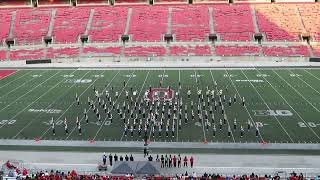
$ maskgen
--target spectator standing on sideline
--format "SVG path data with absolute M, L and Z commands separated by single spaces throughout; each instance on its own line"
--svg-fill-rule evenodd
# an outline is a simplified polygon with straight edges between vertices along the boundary
M 114 157 L 114 161 L 117 162 L 118 161 L 118 157 L 115 153 Z
M 161 168 L 164 168 L 164 164 L 165 166 L 164 161 L 164 156 L 162 154 L 160 160 L 161 158 Z
M 182 167 L 181 166 L 181 161 L 182 159 L 179 153 L 178 158 L 178 168 Z
M 124 160 L 122 156 L 121 154 L 119 160 L 122 161 Z
M 184 158 L 184 167 L 188 167 L 188 159 L 186 155 Z
M 190 158 L 190 165 L 192 169 L 193 167 L 194 159 L 192 155 Z
M 105 151 L 102 156 L 103 164 L 104 165 L 106 165 L 106 159 L 107 157 Z
M 177 159 L 175 155 L 173 157 L 173 166 L 176 167 L 177 165 Z
M 130 161 L 134 161 L 134 159 L 131 153 L 130 157 Z
M 125 159 L 127 161 L 129 161 L 129 158 L 126 154 Z
M 109 158 L 109 163 L 111 167 L 112 165 L 112 163 L 113 157 L 110 153 Z

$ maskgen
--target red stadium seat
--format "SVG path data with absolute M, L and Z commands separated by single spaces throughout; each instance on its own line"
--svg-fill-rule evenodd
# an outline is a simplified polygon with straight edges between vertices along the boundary
M 51 9 L 19 9 L 17 12 L 15 20 L 14 35 L 15 41 L 16 39 L 16 44 L 41 44 L 42 42 L 43 37 L 47 35 L 49 28 L 50 21 L 51 15 Z
M 56 14 L 54 22 L 53 35 L 54 39 L 53 39 L 55 43 L 75 43 L 78 41 L 79 35 L 83 34 L 85 31 L 88 20 L 90 8 L 76 7 L 78 8 L 58 8 L 58 10 Z
M 210 46 L 208 45 L 197 45 L 195 46 L 170 46 L 170 54 L 173 55 L 178 55 L 176 56 L 183 55 L 210 55 L 211 53 Z
M 259 47 L 257 46 L 237 46 L 231 45 L 227 46 L 217 45 L 219 46 L 215 46 L 215 51 L 216 55 L 233 56 L 250 55 L 259 55 Z
M 161 41 L 161 36 L 165 34 L 167 32 L 168 12 L 168 7 L 166 6 L 142 6 L 140 7 L 136 7 L 132 9 L 132 14 L 129 29 L 129 33 L 132 37 L 132 41 Z
M 224 41 L 250 41 L 253 39 L 253 35 L 255 31 L 253 25 L 253 18 L 252 18 L 250 6 L 246 5 L 232 5 L 234 6 L 226 5 L 223 5 L 219 6 L 213 6 L 214 28 L 215 32 L 219 35 L 221 40 Z
M 126 57 L 127 56 L 160 56 L 165 55 L 166 51 L 164 47 L 162 46 L 135 46 L 131 47 L 125 47 L 124 52 Z
M 308 56 L 310 55 L 308 49 L 308 47 L 303 45 L 298 45 L 294 46 L 263 46 L 262 49 L 264 55 L 267 56 Z
M 114 42 L 118 41 L 125 30 L 126 20 L 127 20 L 128 8 L 124 7 L 116 7 L 112 8 L 108 7 L 104 7 L 102 8 L 94 8 L 94 15 L 93 17 L 91 26 L 88 33 L 89 35 L 90 41 L 95 42 Z
M 208 6 L 174 6 L 172 12 L 172 33 L 176 35 L 176 40 L 179 41 L 204 41 L 208 35 L 210 31 L 209 23 Z

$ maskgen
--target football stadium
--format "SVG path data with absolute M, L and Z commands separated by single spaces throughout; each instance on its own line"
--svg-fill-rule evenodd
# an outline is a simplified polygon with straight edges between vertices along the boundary
M 315 0 L 20 0 L 0 0 L 0 179 L 37 179 L 41 180 L 80 179 L 208 179 L 261 180 L 282 179 L 299 180 L 320 179 L 320 2 Z

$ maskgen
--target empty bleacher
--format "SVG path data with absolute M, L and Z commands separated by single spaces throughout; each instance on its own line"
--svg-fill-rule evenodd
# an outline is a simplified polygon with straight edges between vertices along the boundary
M 54 21 L 53 34 L 54 39 L 53 37 L 55 43 L 74 43 L 78 41 L 79 35 L 83 34 L 85 31 L 88 20 L 90 8 L 78 7 L 76 8 L 57 8 L 58 10 L 55 17 Z
M 254 29 L 250 6 L 246 5 L 222 5 L 218 6 L 214 6 L 213 9 L 214 26 L 214 30 L 219 36 L 222 41 L 250 41 L 253 39 L 253 35 L 255 31 Z
M 319 3 L 261 4 L 221 4 L 213 6 L 204 4 L 198 5 L 187 5 L 171 4 L 150 6 L 146 5 L 124 6 L 107 6 L 101 7 L 93 5 L 89 6 L 73 7 L 68 6 L 60 7 L 18 8 L 0 8 L 0 36 L 1 46 L 0 58 L 5 59 L 8 53 L 11 60 L 39 58 L 56 58 L 86 56 L 161 56 L 168 55 L 177 56 L 181 55 L 200 56 L 212 55 L 225 56 L 241 56 L 245 55 L 260 56 L 319 56 L 319 46 L 296 43 L 301 40 L 300 34 L 311 35 L 310 41 L 305 41 L 313 45 L 320 40 L 320 7 Z M 208 36 L 212 32 L 218 36 L 217 42 L 208 45 Z M 9 49 L 4 42 L 8 38 L 14 38 L 16 47 Z M 265 37 L 260 44 L 254 41 L 254 35 L 260 31 Z M 89 35 L 88 44 L 80 45 L 79 39 L 80 35 Z M 47 48 L 42 39 L 48 35 L 52 35 L 53 41 Z M 168 44 L 163 39 L 163 34 L 173 34 L 173 42 Z M 124 44 L 120 41 L 122 34 L 129 34 L 130 40 Z M 36 47 L 24 46 L 36 43 Z M 58 46 L 53 44 L 64 44 Z
M 267 56 L 281 56 L 285 57 L 296 56 L 307 56 L 311 55 L 309 53 L 308 46 L 300 45 L 291 45 L 289 46 L 263 46 L 262 49 L 264 55 Z
M 14 31 L 13 35 L 16 41 L 16 44 L 38 44 L 42 43 L 42 41 L 43 37 L 47 35 L 50 21 L 51 13 L 51 9 L 19 9 L 21 10 L 17 10 L 15 21 Z
M 170 55 L 177 55 L 175 56 L 184 55 L 195 55 L 200 56 L 207 55 L 211 55 L 211 50 L 209 45 L 200 45 L 192 46 L 188 45 L 184 46 L 180 46 L 174 45 L 175 46 L 170 46 Z
M 114 42 L 119 40 L 121 35 L 124 33 L 125 29 L 128 11 L 128 8 L 124 7 L 116 7 L 112 8 L 108 7 L 105 7 L 101 8 L 95 8 L 95 9 L 92 21 L 91 26 L 88 33 L 90 38 L 90 41 L 95 42 Z
M 143 6 L 139 7 L 133 8 L 130 23 L 129 30 L 129 34 L 131 37 L 133 42 L 134 41 L 161 41 L 161 37 L 165 34 L 167 30 L 168 16 L 168 7 L 164 6 Z
M 313 54 L 314 56 L 319 57 L 320 57 L 320 44 L 313 44 L 312 46 Z
M 210 31 L 209 23 L 208 6 L 174 6 L 172 12 L 172 33 L 175 34 L 177 42 L 178 41 L 204 41 L 208 35 Z
M 127 56 L 161 56 L 165 55 L 166 51 L 164 46 L 133 46 L 131 47 L 125 47 L 124 51 L 124 55 Z
M 0 52 L 0 60 L 5 60 L 6 58 L 6 52 L 8 51 L 4 50 L 1 49 Z
M 66 47 L 62 48 L 48 48 L 47 53 L 47 58 L 60 58 L 75 57 L 79 56 L 79 47 Z
M 293 5 L 289 4 L 262 4 L 260 5 L 256 5 L 255 8 L 256 12 L 257 22 L 260 32 L 262 32 L 266 35 L 266 39 L 270 41 L 299 41 L 299 35 L 305 31 L 302 22 L 298 13 L 297 7 L 294 3 Z
M 85 47 L 83 50 L 83 56 L 109 56 L 120 55 L 121 49 L 120 45 L 119 47 L 94 47 L 88 46 L 90 47 Z
M 45 54 L 45 49 L 20 49 L 18 50 L 11 50 L 9 56 L 10 60 L 23 60 L 40 59 L 44 58 Z
M 223 45 L 217 45 L 219 46 L 215 46 L 215 51 L 216 55 L 229 56 L 236 56 L 253 55 L 259 55 L 259 46 L 247 45 L 227 45 L 229 46 Z
M 10 28 L 11 20 L 11 11 L 9 10 L 0 10 L 0 22 L 1 26 L 0 35 L 0 42 L 2 42 L 8 37 L 9 37 Z
M 314 39 L 314 40 L 319 41 L 320 41 L 320 5 L 319 3 L 315 3 L 313 4 L 304 4 L 299 6 L 299 10 L 301 18 L 303 22 L 305 28 L 307 32 L 309 32 Z

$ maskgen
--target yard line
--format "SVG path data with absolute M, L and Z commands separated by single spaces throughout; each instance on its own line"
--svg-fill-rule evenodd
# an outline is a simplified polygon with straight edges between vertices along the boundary
M 82 93 L 78 96 L 79 98 L 94 84 L 99 78 L 100 80 L 100 76 L 94 80 Z M 56 121 L 57 123 L 58 119 L 59 121 L 61 117 L 74 105 L 75 101 L 73 101 L 70 105 L 64 112 L 64 113 L 59 116 Z M 49 127 L 40 137 L 41 140 L 45 134 L 49 131 L 51 127 Z M 100 75 L 104 72 L 106 71 L 103 71 Z
M 314 88 L 308 83 L 301 78 L 302 77 L 297 76 L 295 76 L 299 78 L 297 79 L 300 79 L 302 81 L 308 86 L 320 95 L 320 92 Z M 292 70 L 287 70 L 292 73 L 293 73 Z
M 46 82 L 52 78 L 57 74 L 61 71 L 59 71 L 50 77 L 46 79 L 46 80 L 34 87 L 32 89 L 25 93 L 21 96 L 13 101 L 9 104 L 0 110 L 0 113 L 2 111 L 16 102 L 23 97 L 31 92 L 39 86 Z
M 117 101 L 113 102 L 116 104 L 118 100 L 119 100 L 123 92 L 127 86 L 129 81 L 130 81 L 133 76 L 133 75 L 135 71 L 135 69 L 131 74 L 131 75 L 127 81 L 125 85 L 122 89 L 119 95 L 119 98 L 115 100 Z M 107 120 L 108 117 L 106 116 L 103 122 L 100 126 L 93 139 L 91 140 L 95 140 L 97 136 L 101 130 L 103 126 Z
M 105 92 L 105 91 L 113 81 L 118 74 L 119 74 L 120 70 L 118 70 L 118 71 L 113 77 L 107 85 L 103 90 L 102 93 Z M 75 126 L 66 138 L 66 140 L 70 137 L 73 132 L 77 127 L 78 126 Z M 79 122 L 81 123 L 84 118 L 84 115 L 80 120 Z M 91 110 L 91 106 L 90 106 L 87 112 L 87 113 Z M 94 105 L 97 101 L 97 98 L 94 102 Z
M 49 89 L 43 94 L 37 98 L 37 99 L 33 101 L 27 106 L 20 111 L 11 118 L 9 119 L 11 120 L 18 116 L 20 114 L 26 109 L 36 102 L 37 101 L 42 97 L 52 90 L 54 88 L 61 83 L 64 79 L 61 81 L 60 81 Z M 0 128 L 1 128 L 5 125 L 7 124 L 5 122 Z M 59 72 L 61 72 L 60 70 Z
M 320 139 L 319 135 L 316 133 L 315 132 L 308 124 L 300 115 L 288 102 L 275 88 L 265 77 L 262 76 L 262 78 L 264 78 L 264 79 L 274 90 L 286 103 L 298 116 L 314 134 L 318 139 Z M 261 74 L 259 70 L 256 67 L 255 70 L 260 74 Z
M 203 119 L 203 113 L 201 101 L 202 100 L 198 99 L 198 105 L 200 105 L 201 115 L 202 116 L 201 120 L 203 132 L 204 140 L 208 139 L 206 137 L 206 136 L 204 124 Z M 194 69 L 196 83 L 198 82 L 197 77 L 196 71 Z M 197 92 L 199 89 L 198 88 L 198 84 L 195 85 L 197 85 Z
M 144 88 L 145 84 L 146 81 L 149 75 L 150 71 L 149 69 L 148 72 L 145 78 L 140 90 L 137 99 L 136 97 L 135 105 L 137 103 L 143 88 Z M 124 131 L 121 137 L 120 140 L 121 142 L 123 138 L 125 132 Z M 149 138 L 150 140 L 150 137 Z
M 256 88 L 250 80 L 249 82 L 255 91 L 259 96 L 269 110 L 271 110 L 271 109 L 267 103 L 266 103 L 265 99 L 264 99 Z M 291 141 L 293 144 L 294 142 L 293 140 L 289 134 L 280 122 L 278 118 L 276 117 L 278 116 L 273 116 L 278 122 L 279 124 L 287 135 Z M 242 69 L 241 70 L 242 74 L 247 78 L 245 79 L 248 79 L 247 75 L 244 73 Z
M 10 91 L 5 94 L 0 96 L 0 100 L 2 97 L 5 97 L 16 90 L 23 86 L 27 83 L 31 81 L 37 77 L 32 77 L 34 78 L 31 78 L 27 81 L 23 83 L 14 89 Z M 42 75 L 48 71 L 44 71 L 44 72 L 39 75 Z
M 20 133 L 24 131 L 24 129 L 28 128 L 43 112 L 41 112 L 26 125 L 14 136 L 12 137 L 15 138 L 20 134 Z M 44 109 L 48 109 L 50 107 L 57 101 L 67 93 L 69 89 L 70 90 L 74 85 L 75 87 L 75 82 L 73 85 L 72 83 L 72 87 L 71 85 L 68 90 L 64 91 L 64 93 L 57 98 L 50 104 Z M 87 73 L 88 75 L 89 70 L 82 78 L 81 76 L 81 80 Z M 71 73 L 72 74 L 74 74 L 77 69 Z M 66 78 L 63 78 L 64 81 L 67 77 L 64 77 Z
M 178 91 L 179 97 L 181 97 L 180 91 L 181 81 L 181 77 L 180 79 L 181 75 L 180 76 L 181 73 L 179 68 L 178 73 L 178 80 L 179 78 Z M 179 124 L 178 119 L 177 117 L 176 128 L 177 133 L 176 138 L 176 142 L 178 142 L 179 141 L 178 137 L 179 139 Z M 178 99 L 178 107 L 180 107 L 180 99 Z
M 0 87 L 0 89 L 10 84 L 23 77 L 27 75 L 33 71 L 30 71 L 21 76 L 13 80 L 8 82 Z M 17 72 L 18 72 L 18 71 L 17 70 Z
M 225 72 L 226 72 L 228 77 L 232 84 L 232 85 L 235 89 L 240 99 L 242 99 L 242 98 L 238 90 L 231 79 L 229 74 L 226 68 L 225 67 Z M 247 108 L 246 104 L 245 106 L 244 106 L 248 114 L 252 124 L 254 125 L 255 129 L 257 129 L 256 123 L 253 119 L 248 109 Z M 264 141 L 263 137 L 262 136 L 260 132 L 259 135 L 262 141 Z M 211 73 L 211 70 L 210 71 Z
M 214 77 L 213 78 L 212 71 L 210 69 L 211 79 L 212 79 L 212 82 L 214 84 Z M 233 131 L 231 130 L 231 136 L 232 136 L 234 142 L 236 142 L 233 134 Z M 230 123 L 229 123 L 229 118 L 227 117 L 227 122 L 229 127 L 228 128 L 230 127 L 231 128 Z M 218 90 L 216 86 L 216 92 L 218 92 Z M 241 98 L 241 97 L 240 97 Z M 225 112 L 226 113 L 226 112 Z M 227 115 L 226 115 L 227 116 Z
M 305 69 L 303 69 L 303 70 L 316 79 L 320 81 L 320 78 L 317 77 L 313 74 Z
M 273 70 L 272 70 L 279 78 L 280 76 L 280 80 L 281 78 L 285 83 L 286 81 L 286 85 L 287 84 L 296 92 L 310 105 L 317 111 L 320 112 L 320 110 L 317 108 L 309 101 L 299 92 L 292 86 L 290 85 L 292 84 L 290 84 L 281 76 L 276 72 Z

